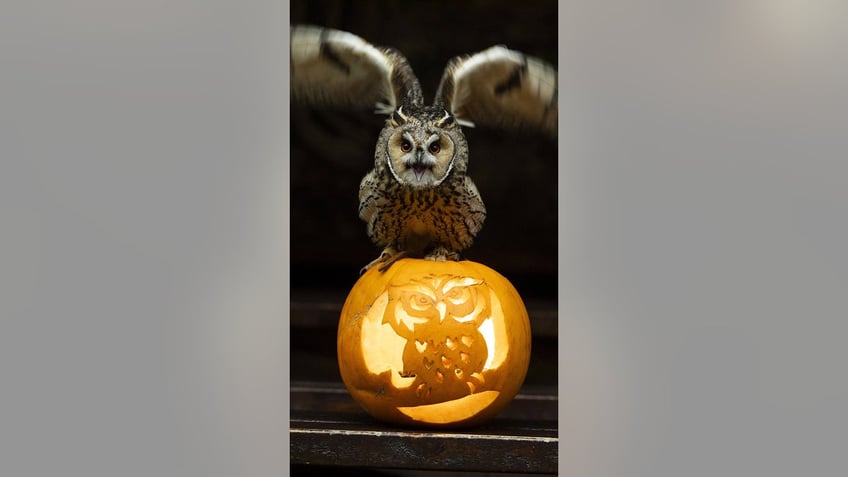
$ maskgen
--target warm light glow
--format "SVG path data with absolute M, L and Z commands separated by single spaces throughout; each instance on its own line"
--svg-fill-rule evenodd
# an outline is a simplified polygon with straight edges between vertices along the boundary
M 483 367 L 484 370 L 491 369 L 495 367 L 493 363 L 495 355 L 494 351 L 498 349 L 494 331 L 493 321 L 492 319 L 488 319 L 483 322 L 483 324 L 478 328 L 485 340 L 489 351 L 486 362 Z
M 507 353 L 507 346 L 498 346 L 494 322 L 500 323 L 500 335 L 502 340 L 505 335 L 503 313 L 500 303 L 483 281 L 467 277 L 440 276 L 412 284 L 392 285 L 399 290 L 402 306 L 394 308 L 394 315 L 387 314 L 388 303 L 392 299 L 387 291 L 378 297 L 362 318 L 363 322 L 361 334 L 363 359 L 369 372 L 378 375 L 389 370 L 391 383 L 396 389 L 407 389 L 416 382 L 415 370 L 423 364 L 414 362 L 404 362 L 404 349 L 411 343 L 421 356 L 427 356 L 427 343 L 413 338 L 418 326 L 436 317 L 439 324 L 443 323 L 448 314 L 457 310 L 468 312 L 460 316 L 451 315 L 451 320 L 459 323 L 482 322 L 477 328 L 486 343 L 484 350 L 487 354 L 482 370 L 494 369 L 502 363 Z M 448 336 L 441 342 L 437 339 L 433 346 L 442 345 L 450 351 L 456 350 L 460 342 L 470 348 L 473 344 L 473 338 L 463 334 L 456 343 Z M 466 373 L 442 354 L 440 360 L 443 367 L 455 369 L 456 378 L 465 377 Z M 458 366 L 470 362 L 469 354 L 461 351 Z M 437 384 L 444 383 L 444 373 L 437 371 L 436 376 Z M 468 383 L 469 392 L 474 393 L 477 389 L 474 383 Z M 480 379 L 481 373 L 469 372 L 468 376 Z M 482 289 L 476 293 L 469 292 L 471 285 Z M 410 369 L 414 374 L 403 374 Z M 392 328 L 392 323 L 396 324 L 398 330 Z M 488 311 L 490 316 L 480 316 Z
M 402 367 L 401 359 L 395 351 L 398 346 L 403 347 L 406 341 L 394 332 L 390 326 L 381 324 L 382 317 L 388 301 L 387 293 L 382 293 L 362 318 L 364 324 L 361 330 L 362 350 L 367 350 L 364 361 L 369 372 L 379 374 L 390 369 Z
M 351 395 L 373 415 L 385 420 L 449 425 L 480 421 L 498 412 L 518 392 L 529 364 L 530 332 L 526 310 L 509 282 L 492 270 L 471 262 L 435 263 L 423 260 L 404 259 L 395 263 L 390 272 L 368 271 L 354 286 L 342 311 L 338 341 L 340 372 Z
M 489 355 L 483 369 L 495 369 L 500 367 L 504 362 L 509 354 L 510 348 L 507 339 L 508 333 L 506 325 L 510 319 L 506 316 L 500 301 L 492 290 L 489 290 L 491 307 L 491 315 L 497 319 L 491 321 L 484 330 L 482 325 L 480 330 L 489 346 Z
M 402 413 L 418 421 L 436 424 L 442 424 L 461 421 L 472 417 L 482 409 L 489 405 L 497 398 L 500 393 L 496 391 L 485 391 L 451 401 L 448 406 L 444 403 L 407 407 L 399 407 L 398 410 Z

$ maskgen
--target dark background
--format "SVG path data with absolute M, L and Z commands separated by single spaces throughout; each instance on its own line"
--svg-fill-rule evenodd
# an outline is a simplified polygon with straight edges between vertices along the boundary
M 354 112 L 308 107 L 293 102 L 291 106 L 291 261 L 293 362 L 310 362 L 292 369 L 292 379 L 338 379 L 335 367 L 335 329 L 338 310 L 362 267 L 381 252 L 367 237 L 365 224 L 357 216 L 359 181 L 373 167 L 375 142 L 386 118 L 370 111 Z M 527 303 L 535 333 L 534 360 L 528 382 L 555 383 L 557 255 L 557 142 L 537 132 L 465 128 L 470 150 L 469 174 L 477 185 L 488 211 L 487 219 L 473 246 L 462 257 L 486 264 L 510 279 Z M 359 1 L 292 1 L 290 23 L 319 25 L 351 32 L 375 45 L 395 47 L 406 56 L 422 85 L 426 102 L 431 101 L 446 64 L 455 56 L 471 54 L 499 43 L 557 65 L 557 4 L 553 1 Z M 308 359 L 298 361 L 299 351 L 311 354 Z M 550 365 L 541 364 L 543 353 L 550 357 Z

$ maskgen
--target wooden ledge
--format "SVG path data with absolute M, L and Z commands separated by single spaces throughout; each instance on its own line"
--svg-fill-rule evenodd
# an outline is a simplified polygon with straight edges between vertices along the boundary
M 458 430 L 416 430 L 387 426 L 373 420 L 355 403 L 340 383 L 292 383 L 291 393 L 290 440 L 292 465 L 304 465 L 390 469 L 551 474 L 557 474 L 558 432 L 556 418 L 556 389 L 549 387 L 523 389 L 501 415 L 483 426 Z

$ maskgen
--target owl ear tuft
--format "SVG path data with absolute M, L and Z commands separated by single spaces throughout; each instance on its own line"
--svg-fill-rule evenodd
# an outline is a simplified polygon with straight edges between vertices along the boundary
M 393 126 L 396 127 L 400 126 L 408 122 L 409 118 L 402 111 L 403 105 L 396 110 L 391 113 L 390 119 Z
M 455 119 L 448 111 L 444 111 L 444 116 L 435 123 L 437 127 L 446 128 L 450 128 L 455 127 L 456 123 Z

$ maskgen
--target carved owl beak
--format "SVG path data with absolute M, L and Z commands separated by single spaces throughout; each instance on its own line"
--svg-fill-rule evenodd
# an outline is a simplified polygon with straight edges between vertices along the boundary
M 438 308 L 440 320 L 439 321 L 440 323 L 444 321 L 446 317 L 446 303 L 442 302 L 438 302 L 436 305 L 437 310 Z

